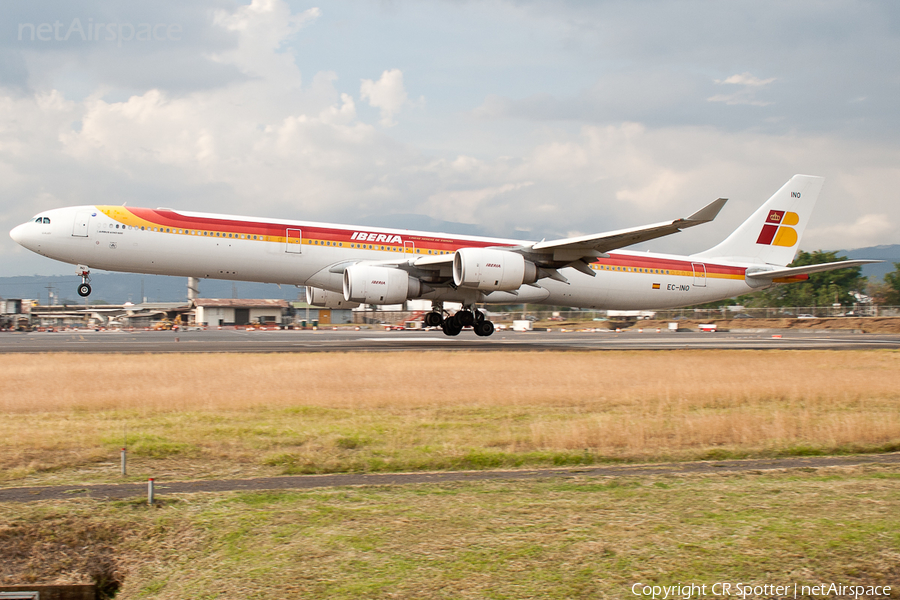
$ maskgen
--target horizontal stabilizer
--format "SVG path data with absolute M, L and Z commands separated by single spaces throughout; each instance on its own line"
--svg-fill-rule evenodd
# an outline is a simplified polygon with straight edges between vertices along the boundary
M 879 263 L 885 261 L 860 259 L 818 264 L 789 268 L 781 268 L 773 270 L 752 272 L 746 274 L 746 279 L 761 280 L 769 280 L 828 271 L 845 268 L 861 266 L 866 264 Z

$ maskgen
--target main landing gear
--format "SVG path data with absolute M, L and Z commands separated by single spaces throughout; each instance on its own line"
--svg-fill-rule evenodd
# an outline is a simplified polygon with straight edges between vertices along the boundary
M 78 295 L 85 298 L 91 294 L 91 286 L 89 285 L 90 279 L 90 271 L 86 266 L 78 265 L 76 274 L 82 277 L 82 283 L 78 287 Z
M 429 327 L 441 327 L 445 335 L 456 336 L 460 334 L 464 327 L 471 326 L 476 335 L 483 337 L 491 336 L 495 329 L 493 323 L 485 318 L 485 314 L 479 310 L 464 306 L 462 310 L 458 311 L 453 315 L 444 318 L 441 309 L 436 307 L 424 317 L 424 324 Z

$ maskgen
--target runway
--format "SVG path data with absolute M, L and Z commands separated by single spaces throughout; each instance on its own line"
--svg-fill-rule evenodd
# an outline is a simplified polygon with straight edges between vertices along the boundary
M 46 353 L 61 352 L 84 353 L 209 353 L 336 352 L 441 351 L 578 351 L 603 350 L 741 349 L 826 349 L 831 350 L 900 349 L 900 334 L 869 334 L 830 330 L 748 330 L 725 332 L 685 332 L 624 330 L 620 333 L 548 331 L 523 332 L 499 331 L 489 338 L 479 338 L 468 330 L 456 337 L 448 337 L 437 331 L 328 330 L 272 331 L 219 330 L 167 332 L 141 331 L 137 332 L 111 331 L 0 333 L 0 353 Z

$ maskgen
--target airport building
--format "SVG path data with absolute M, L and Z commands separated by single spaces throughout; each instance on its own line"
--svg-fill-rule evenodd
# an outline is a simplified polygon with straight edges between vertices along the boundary
M 354 311 L 347 309 L 327 309 L 309 305 L 304 300 L 291 303 L 294 310 L 294 323 L 300 324 L 313 325 L 348 324 L 354 322 Z
M 196 324 L 206 326 L 233 326 L 248 325 L 252 323 L 279 325 L 286 323 L 286 314 L 290 306 L 286 300 L 264 299 L 214 299 L 198 298 L 193 300 Z

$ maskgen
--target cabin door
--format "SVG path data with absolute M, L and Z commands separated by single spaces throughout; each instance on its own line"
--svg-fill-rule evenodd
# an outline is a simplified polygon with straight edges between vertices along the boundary
M 287 228 L 285 237 L 286 243 L 285 251 L 288 253 L 298 254 L 302 254 L 302 241 L 301 230 L 296 228 Z
M 707 283 L 707 273 L 705 264 L 701 263 L 692 263 L 693 273 L 693 285 L 696 287 L 706 287 Z
M 72 235 L 76 237 L 88 237 L 88 231 L 91 214 L 87 212 L 78 212 L 75 217 Z

